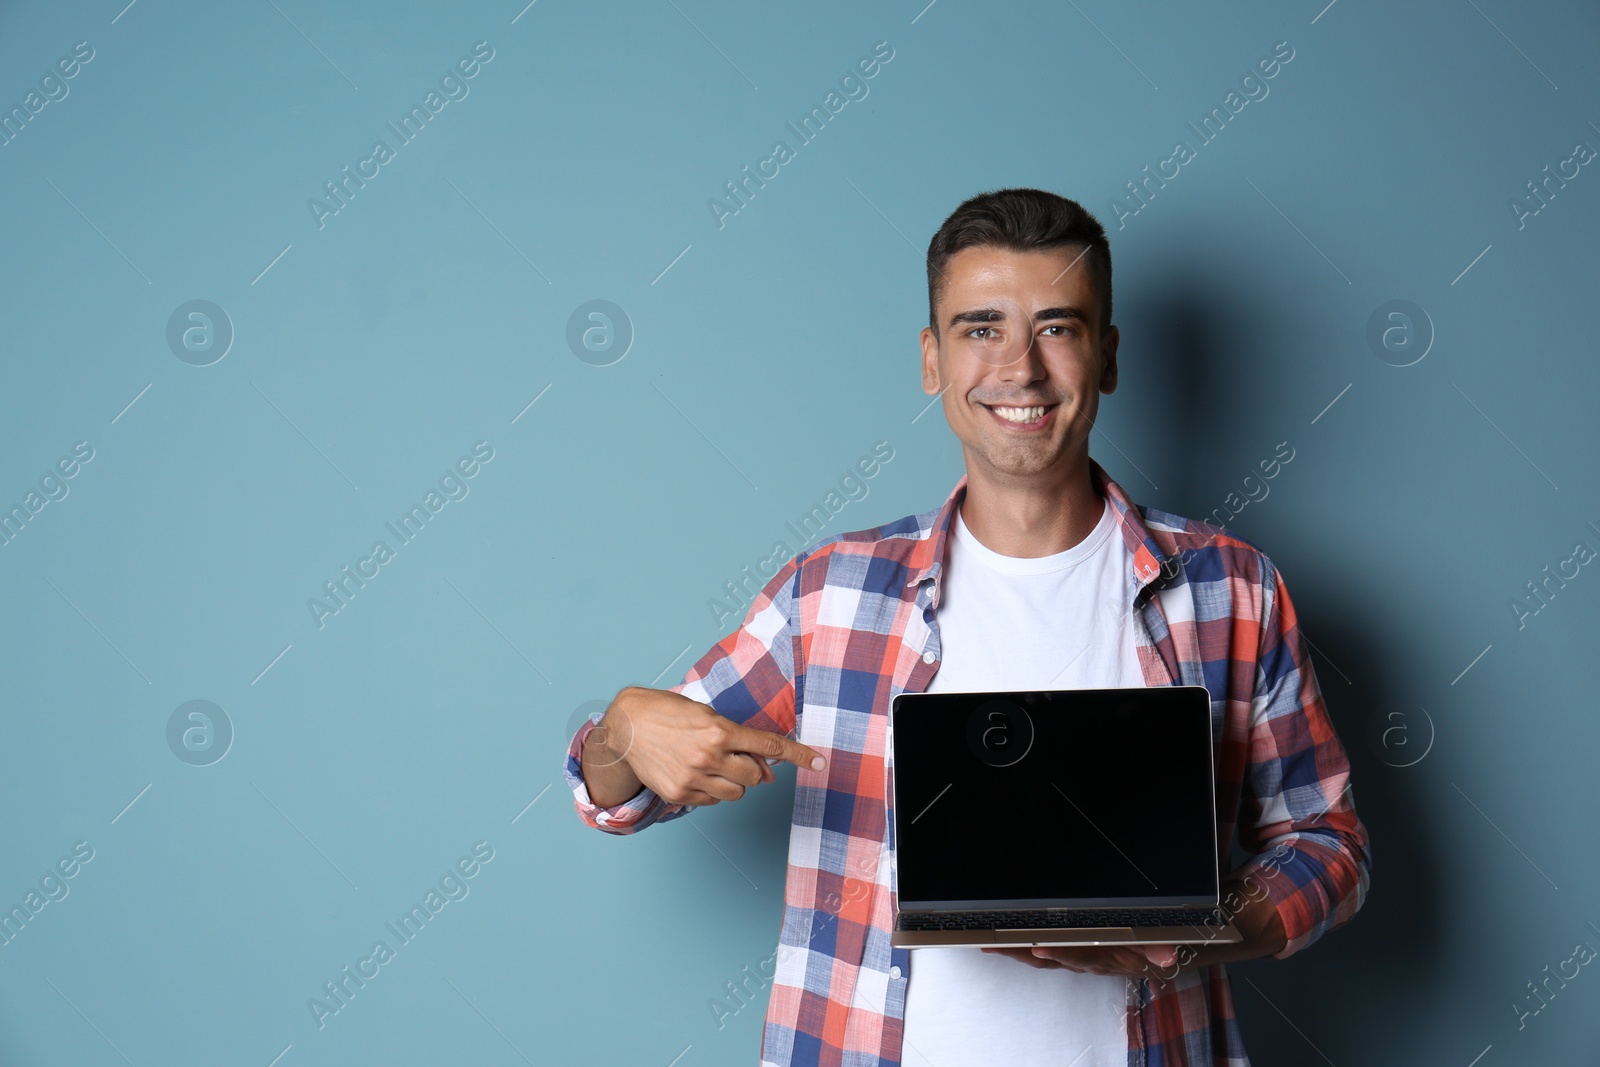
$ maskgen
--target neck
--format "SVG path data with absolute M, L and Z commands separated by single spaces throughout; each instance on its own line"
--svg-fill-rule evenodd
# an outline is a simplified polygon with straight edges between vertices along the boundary
M 961 506 L 961 516 L 968 530 L 986 547 L 1003 555 L 1021 558 L 1035 558 L 1065 551 L 1084 540 L 1102 517 L 1105 501 L 1095 490 L 1090 475 L 1088 457 L 1086 453 L 1044 478 L 1014 479 L 977 472 L 969 463 L 967 492 Z

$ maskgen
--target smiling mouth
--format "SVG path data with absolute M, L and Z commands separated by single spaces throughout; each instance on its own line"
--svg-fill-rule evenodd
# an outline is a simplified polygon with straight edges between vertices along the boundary
M 982 404 L 1004 424 L 1020 428 L 1036 428 L 1045 424 L 1056 409 L 1058 404 L 1021 406 L 997 405 Z

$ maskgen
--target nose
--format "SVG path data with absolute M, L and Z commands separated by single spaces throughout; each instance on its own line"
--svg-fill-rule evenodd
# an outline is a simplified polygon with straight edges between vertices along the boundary
M 1017 384 L 1029 384 L 1041 380 L 1044 376 L 1044 361 L 1040 348 L 1031 330 L 1013 331 L 993 352 L 993 357 L 990 361 L 1001 380 Z

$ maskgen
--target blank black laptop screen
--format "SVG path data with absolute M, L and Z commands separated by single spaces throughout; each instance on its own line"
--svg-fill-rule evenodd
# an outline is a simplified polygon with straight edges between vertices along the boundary
M 895 817 L 898 887 L 901 908 L 991 907 L 999 901 L 1018 907 L 1216 903 L 1217 867 L 1209 697 L 1200 685 L 1006 694 L 905 694 L 896 699 L 893 711 Z

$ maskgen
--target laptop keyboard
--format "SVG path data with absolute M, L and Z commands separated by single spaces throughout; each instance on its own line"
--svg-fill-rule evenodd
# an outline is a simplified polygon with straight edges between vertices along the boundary
M 1182 926 L 1225 926 L 1226 921 L 1219 908 L 1143 908 L 1139 909 L 1067 909 L 1004 911 L 899 913 L 898 928 L 905 931 L 922 930 L 1017 929 Z

